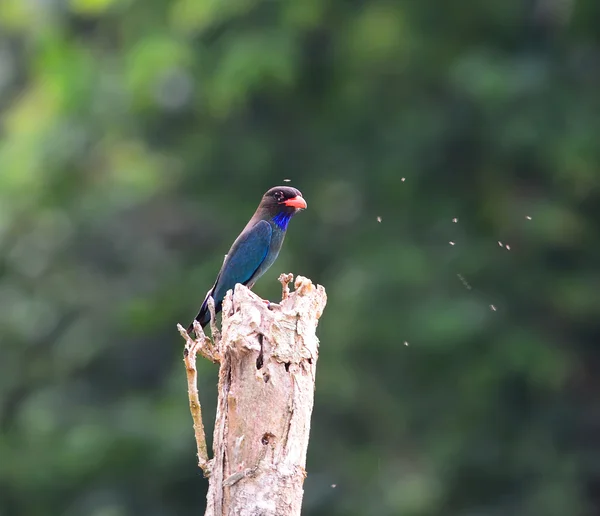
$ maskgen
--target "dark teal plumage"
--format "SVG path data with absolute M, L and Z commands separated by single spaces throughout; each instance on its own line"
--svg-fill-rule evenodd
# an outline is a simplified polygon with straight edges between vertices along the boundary
M 222 302 L 228 290 L 233 289 L 238 282 L 251 289 L 255 283 L 274 262 L 279 254 L 286 232 L 289 221 L 298 210 L 306 208 L 302 195 L 297 189 L 284 186 L 271 188 L 263 197 L 255 213 L 233 244 L 226 257 L 214 285 L 208 293 L 195 319 L 204 327 L 210 322 L 210 313 L 208 307 L 208 300 L 210 296 L 214 299 L 216 313 L 222 309 Z M 193 329 L 193 324 L 188 328 L 188 332 Z

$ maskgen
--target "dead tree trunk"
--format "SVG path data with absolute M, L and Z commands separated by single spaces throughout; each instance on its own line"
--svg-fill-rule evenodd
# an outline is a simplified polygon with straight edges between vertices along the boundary
M 302 277 L 296 279 L 294 292 L 290 293 L 287 286 L 293 275 L 280 277 L 285 287 L 280 305 L 268 305 L 244 286 L 238 284 L 233 294 L 228 295 L 223 303 L 222 335 L 215 354 L 220 362 L 217 414 L 213 442 L 214 457 L 205 469 L 210 474 L 206 516 L 300 516 L 306 458 L 314 396 L 318 343 L 316 328 L 326 302 L 325 289 Z M 203 461 L 201 446 L 199 445 L 200 466 Z M 194 415 L 194 406 L 190 392 L 190 404 Z

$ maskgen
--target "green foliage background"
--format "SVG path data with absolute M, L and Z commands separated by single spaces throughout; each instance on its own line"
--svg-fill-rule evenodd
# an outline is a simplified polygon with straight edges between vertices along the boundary
M 321 349 L 303 514 L 337 516 L 591 516 L 600 512 L 600 301 L 600 3 L 594 0 L 416 2 L 383 0 L 0 0 L 0 516 L 181 516 L 202 514 L 206 485 L 197 466 L 176 322 L 188 323 L 214 278 L 224 253 L 250 216 L 264 191 L 288 178 L 303 192 L 310 208 L 293 221 L 280 259 L 254 289 L 263 297 L 278 298 L 277 274 L 292 270 L 326 286 L 330 300 L 319 327 Z M 216 367 L 202 362 L 200 389 L 208 423 L 214 418 Z

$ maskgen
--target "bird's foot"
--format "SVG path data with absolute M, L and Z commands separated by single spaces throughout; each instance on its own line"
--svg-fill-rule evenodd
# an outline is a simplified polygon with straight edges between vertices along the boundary
M 279 308 L 279 305 L 275 303 L 273 303 L 268 300 L 262 300 L 265 304 L 267 308 L 267 309 L 272 310 Z

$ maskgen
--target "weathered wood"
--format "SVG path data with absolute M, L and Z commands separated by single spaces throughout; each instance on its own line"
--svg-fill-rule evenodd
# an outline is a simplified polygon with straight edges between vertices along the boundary
M 314 391 L 319 342 L 316 336 L 316 328 L 326 303 L 326 293 L 322 286 L 314 286 L 310 280 L 299 276 L 295 283 L 295 291 L 288 293 L 287 284 L 292 275 L 283 275 L 280 279 L 284 285 L 283 299 L 280 305 L 268 305 L 244 286 L 238 284 L 233 294 L 228 293 L 223 305 L 222 332 L 218 348 L 220 364 L 217 415 L 213 443 L 214 457 L 211 462 L 206 516 L 300 516 Z

